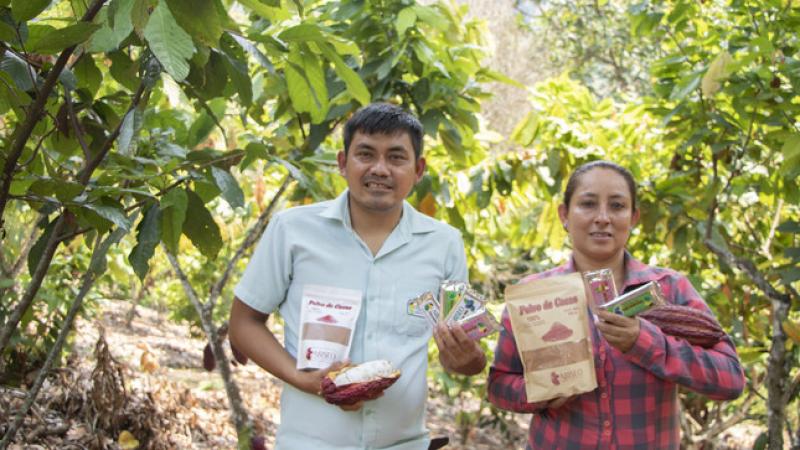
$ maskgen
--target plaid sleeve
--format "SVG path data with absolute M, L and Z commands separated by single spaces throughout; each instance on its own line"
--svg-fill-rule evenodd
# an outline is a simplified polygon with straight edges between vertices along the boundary
M 488 385 L 488 401 L 500 409 L 522 413 L 530 413 L 545 408 L 546 402 L 528 403 L 526 399 L 526 391 L 522 365 L 511 329 L 510 318 L 507 309 L 504 309 L 502 320 L 503 328 L 500 333 L 495 351 L 495 358 L 489 372 Z
M 648 370 L 660 378 L 678 384 L 715 400 L 723 400 L 737 398 L 742 392 L 745 381 L 743 372 L 733 343 L 727 335 L 713 347 L 708 349 L 692 345 L 685 340 L 664 334 L 658 327 L 644 319 L 640 319 L 640 334 L 633 348 L 625 354 L 627 360 Z M 710 310 L 688 280 L 682 276 L 674 276 L 660 283 L 666 297 L 673 303 L 691 307 L 710 314 Z

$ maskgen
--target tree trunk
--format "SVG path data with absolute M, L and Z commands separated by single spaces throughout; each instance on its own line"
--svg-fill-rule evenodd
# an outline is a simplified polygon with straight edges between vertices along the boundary
M 768 360 L 768 372 L 767 377 L 768 399 L 767 409 L 768 425 L 768 440 L 770 449 L 783 449 L 783 433 L 786 415 L 786 392 L 789 363 L 786 359 L 786 336 L 781 325 L 788 315 L 789 305 L 781 300 L 772 299 L 772 326 L 773 330 L 772 343 Z
M 201 303 L 197 294 L 186 275 L 181 268 L 177 258 L 161 244 L 177 276 L 180 280 L 187 296 L 200 317 L 203 328 L 206 333 L 209 342 L 219 371 L 223 381 L 232 411 L 232 420 L 236 429 L 240 448 L 244 445 L 249 445 L 252 432 L 252 426 L 249 419 L 249 415 L 243 404 L 238 386 L 233 379 L 230 368 L 228 359 L 221 344 L 217 330 L 213 322 L 213 304 L 209 303 L 205 305 Z

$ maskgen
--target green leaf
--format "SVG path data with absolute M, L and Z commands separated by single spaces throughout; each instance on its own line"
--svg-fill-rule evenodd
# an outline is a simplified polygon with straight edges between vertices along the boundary
M 783 156 L 783 161 L 780 168 L 780 173 L 786 175 L 797 169 L 800 164 L 800 134 L 792 134 L 784 143 L 781 149 Z
M 201 199 L 195 192 L 188 190 L 187 216 L 191 220 L 185 220 L 183 227 L 183 232 L 191 241 L 196 248 L 205 256 L 212 259 L 216 257 L 223 244 L 219 228 L 212 216 L 203 203 Z
M 13 42 L 17 40 L 17 36 L 16 31 L 12 26 L 0 20 L 0 40 L 7 42 Z
M 289 12 L 278 7 L 280 5 L 278 1 L 275 8 L 269 6 L 263 2 L 258 0 L 236 0 L 241 4 L 255 13 L 267 19 L 274 20 L 279 19 L 286 19 L 290 17 Z
M 395 22 L 395 27 L 399 35 L 403 35 L 407 29 L 413 27 L 417 19 L 417 16 L 415 12 L 413 7 L 406 7 L 399 12 L 397 18 Z
M 155 252 L 155 248 L 160 239 L 160 218 L 161 212 L 157 203 L 153 203 L 146 211 L 137 228 L 137 243 L 127 258 L 138 277 L 143 281 L 149 270 L 149 261 Z
M 29 64 L 14 54 L 6 51 L 4 58 L 0 62 L 0 71 L 7 73 L 12 79 L 17 88 L 18 88 L 22 91 L 28 91 L 33 89 L 33 79 L 37 79 L 38 77 L 36 73 Z
M 55 54 L 66 48 L 79 44 L 89 39 L 95 31 L 99 29 L 100 25 L 84 22 L 79 22 L 64 28 L 51 31 L 33 42 L 29 43 L 29 51 L 34 53 L 47 54 Z
M 124 116 L 117 142 L 117 151 L 124 156 L 133 156 L 135 152 L 137 137 L 142 125 L 142 111 L 135 109 L 130 111 Z
M 83 205 L 86 208 L 96 213 L 101 217 L 113 223 L 124 230 L 129 231 L 131 226 L 129 218 L 125 214 L 121 207 L 99 204 L 88 203 Z
M 167 0 L 167 4 L 178 24 L 195 39 L 201 43 L 211 47 L 216 47 L 223 32 L 223 24 L 221 19 L 217 12 L 215 4 L 215 0 Z
M 173 188 L 166 193 L 160 200 L 160 206 L 162 210 L 161 219 L 161 239 L 169 251 L 174 254 L 178 254 L 179 242 L 183 226 L 186 216 L 188 197 L 185 190 L 177 188 Z
M 320 123 L 325 119 L 328 108 L 328 94 L 324 74 L 319 60 L 309 51 L 301 52 L 298 45 L 291 45 L 288 63 L 285 68 L 286 80 L 291 101 L 296 111 L 310 113 L 313 123 Z
M 412 6 L 416 16 L 421 20 L 431 26 L 443 32 L 447 31 L 449 24 L 448 20 L 438 11 L 431 6 L 419 5 Z
M 337 74 L 345 83 L 350 94 L 362 105 L 366 105 L 370 103 L 371 97 L 368 89 L 357 73 L 346 64 L 336 52 L 333 47 L 325 43 L 317 44 L 327 59 L 334 63 L 334 68 Z
M 135 0 L 114 0 L 106 11 L 112 15 L 106 19 L 101 29 L 94 34 L 88 46 L 88 51 L 93 52 L 107 52 L 118 49 L 120 44 L 130 35 L 134 28 L 132 14 Z
M 700 74 L 694 73 L 682 78 L 674 87 L 670 95 L 670 100 L 681 100 L 697 88 L 701 80 Z
M 701 88 L 702 92 L 705 97 L 713 96 L 721 87 L 721 82 L 728 78 L 728 68 L 732 61 L 731 55 L 726 51 L 722 51 L 709 66 L 709 67 L 702 79 Z
M 224 36 L 221 47 L 222 47 L 227 65 L 227 71 L 239 95 L 240 103 L 248 108 L 252 103 L 252 82 L 248 72 L 247 61 L 245 56 L 243 50 L 236 41 L 228 36 Z
M 37 240 L 29 252 L 27 262 L 29 273 L 32 277 L 40 260 L 43 255 L 46 246 L 55 225 L 55 220 L 46 226 L 41 236 Z
M 144 36 L 155 56 L 167 72 L 177 81 L 183 80 L 189 73 L 190 67 L 188 61 L 195 52 L 195 48 L 191 38 L 177 23 L 166 4 L 161 1 L 151 15 L 144 30 Z
M 12 0 L 11 4 L 12 14 L 15 20 L 20 22 L 24 22 L 34 18 L 47 8 L 51 2 L 51 0 Z
M 223 198 L 229 203 L 232 208 L 243 207 L 244 205 L 244 194 L 235 178 L 227 171 L 212 165 L 211 172 L 216 184 L 222 193 Z
M 97 67 L 93 58 L 90 54 L 84 54 L 73 68 L 73 72 L 77 79 L 77 84 L 78 88 L 83 88 L 89 91 L 92 95 L 96 94 L 102 82 L 103 78 L 102 72 Z
M 791 220 L 781 223 L 777 228 L 777 230 L 782 232 L 789 233 L 800 233 L 800 222 Z
M 278 37 L 285 42 L 302 42 L 307 41 L 322 42 L 326 42 L 328 39 L 323 32 L 317 25 L 311 24 L 301 24 L 289 28 L 280 33 Z

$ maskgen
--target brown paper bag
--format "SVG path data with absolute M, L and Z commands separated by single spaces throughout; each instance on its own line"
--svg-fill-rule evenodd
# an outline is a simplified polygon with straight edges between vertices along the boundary
M 527 283 L 508 286 L 505 291 L 505 300 L 510 317 L 513 334 L 523 366 L 528 402 L 538 402 L 588 392 L 597 387 L 586 297 L 582 276 L 578 272 L 567 275 L 540 279 Z

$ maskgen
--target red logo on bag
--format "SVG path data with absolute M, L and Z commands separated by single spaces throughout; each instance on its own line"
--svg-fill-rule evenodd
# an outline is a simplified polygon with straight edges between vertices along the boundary
M 551 372 L 551 381 L 554 385 L 558 385 L 560 384 L 559 375 L 555 372 Z
M 310 360 L 313 352 L 311 351 L 313 350 L 309 347 L 306 352 L 305 356 L 307 360 Z

